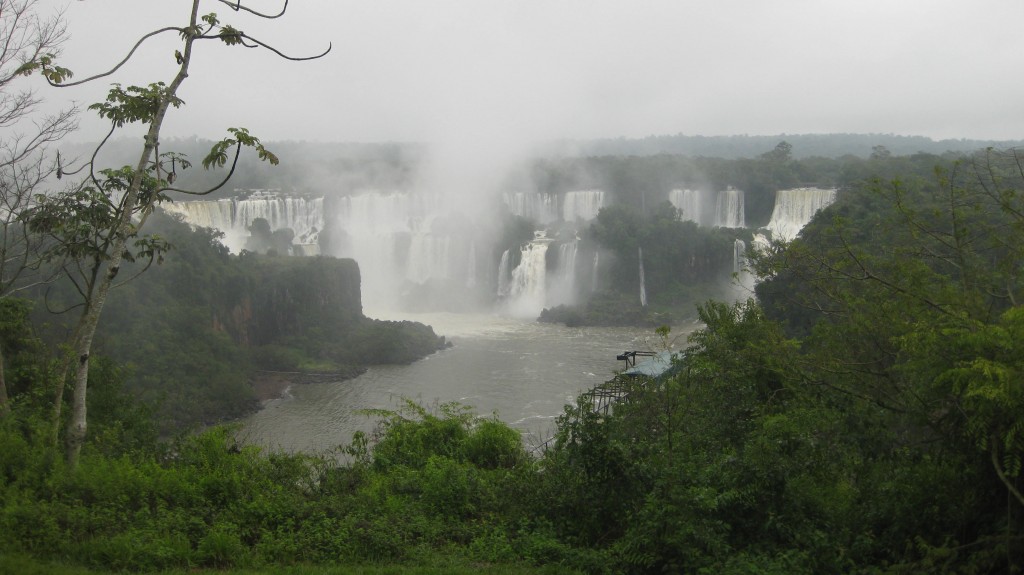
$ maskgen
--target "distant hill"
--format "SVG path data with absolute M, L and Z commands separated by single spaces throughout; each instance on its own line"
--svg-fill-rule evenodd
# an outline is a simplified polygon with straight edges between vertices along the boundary
M 1024 146 L 1024 140 L 1003 141 L 958 139 L 936 140 L 921 136 L 902 136 L 890 134 L 787 134 L 760 136 L 741 135 L 723 136 L 678 135 L 654 135 L 641 138 L 614 138 L 576 141 L 568 140 L 553 143 L 552 150 L 567 155 L 602 156 L 644 156 L 662 154 L 675 154 L 691 156 L 719 157 L 725 159 L 752 158 L 771 150 L 778 143 L 783 140 L 791 144 L 793 157 L 798 159 L 815 156 L 833 158 L 850 155 L 867 158 L 875 146 L 884 146 L 892 155 L 910 155 L 921 152 L 935 154 L 950 152 L 968 152 L 989 147 L 1004 148 Z
M 900 136 L 889 134 L 786 134 L 763 136 L 738 135 L 728 136 L 689 136 L 680 134 L 629 138 L 548 141 L 535 148 L 536 158 L 647 157 L 662 155 L 725 159 L 756 158 L 772 150 L 781 140 L 791 144 L 792 159 L 857 157 L 864 159 L 870 157 L 875 147 L 882 146 L 893 156 L 908 156 L 920 153 L 939 155 L 947 153 L 968 153 L 989 147 L 1001 148 L 1024 147 L 1024 141 L 936 140 L 920 136 Z M 429 157 L 428 146 L 422 143 L 404 142 L 367 143 L 282 141 L 265 143 L 281 160 L 280 167 L 258 161 L 250 149 L 242 153 L 238 168 L 228 184 L 206 198 L 211 199 L 236 195 L 236 189 L 280 189 L 293 194 L 320 195 L 364 189 L 411 189 L 417 187 L 419 170 Z M 183 153 L 196 165 L 187 170 L 180 170 L 177 186 L 193 190 L 210 189 L 222 180 L 227 170 L 208 172 L 197 166 L 214 142 L 193 138 L 170 138 L 162 141 L 162 150 Z M 100 166 L 133 165 L 140 150 L 136 139 L 121 139 L 108 142 L 98 157 Z M 75 158 L 73 165 L 77 165 L 92 154 L 93 144 L 69 144 L 62 149 L 65 158 Z M 473 150 L 466 150 L 467 162 L 473 162 Z

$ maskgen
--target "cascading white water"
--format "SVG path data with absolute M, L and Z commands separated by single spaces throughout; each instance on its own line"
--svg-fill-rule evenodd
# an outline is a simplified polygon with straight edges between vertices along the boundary
M 324 228 L 323 198 L 309 198 L 291 197 L 270 193 L 256 193 L 244 198 L 234 198 L 211 201 L 180 201 L 166 202 L 161 206 L 167 213 L 181 215 L 185 222 L 191 225 L 216 229 L 224 233 L 221 242 L 235 254 L 244 249 L 249 235 L 248 229 L 256 219 L 261 218 L 268 222 L 272 231 L 289 228 L 295 232 L 294 242 L 298 254 L 319 253 L 317 246 L 319 232 Z
M 554 274 L 549 283 L 549 289 L 546 295 L 545 306 L 552 306 L 576 303 L 576 258 L 578 250 L 579 238 L 574 239 L 563 243 L 558 246 L 557 266 Z
M 595 219 L 600 209 L 604 207 L 605 193 L 600 190 L 586 190 L 582 191 L 574 191 L 566 192 L 563 200 L 562 219 L 567 222 L 575 222 L 579 220 L 588 221 Z
M 558 205 L 558 199 L 556 195 L 547 193 L 536 193 L 517 192 L 504 194 L 504 201 L 510 212 L 514 215 L 530 219 L 541 224 L 547 224 L 559 220 L 560 216 Z
M 595 250 L 591 274 L 591 291 L 597 291 L 598 285 L 598 275 L 600 259 L 600 252 Z
M 645 278 L 642 248 L 638 246 L 639 270 L 640 296 L 640 302 L 642 307 L 647 307 L 647 299 Z
M 699 190 L 685 189 L 675 189 L 670 191 L 669 200 L 672 205 L 681 211 L 681 219 L 684 221 L 691 221 L 701 225 L 705 225 L 702 209 L 703 204 L 702 197 L 707 194 Z
M 546 303 L 546 257 L 549 246 L 553 240 L 547 237 L 545 231 L 537 231 L 533 240 L 522 247 L 520 264 L 512 270 L 508 293 L 507 310 L 512 316 L 535 318 L 542 310 Z
M 745 259 L 746 243 L 739 239 L 735 239 L 734 244 L 733 273 L 739 274 L 745 266 Z
M 745 227 L 745 210 L 744 191 L 731 188 L 717 192 L 716 200 L 715 221 L 713 225 L 720 227 L 733 228 L 740 228 Z
M 815 213 L 833 203 L 836 197 L 836 189 L 802 188 L 777 191 L 775 204 L 768 228 L 771 232 L 774 238 L 789 241 L 795 238 L 803 227 L 811 220 Z
M 470 243 L 467 270 L 466 283 L 466 287 L 471 289 L 475 287 L 477 282 L 476 242 L 472 240 Z
M 682 189 L 670 190 L 669 197 L 670 204 L 680 210 L 682 221 L 692 221 L 703 227 L 721 227 L 736 228 L 745 227 L 745 204 L 743 191 L 730 187 L 725 190 L 714 192 L 704 190 Z
M 504 298 L 509 296 L 511 292 L 511 288 L 512 272 L 510 256 L 511 250 L 505 250 L 502 254 L 498 268 L 497 291 L 498 298 Z
M 737 239 L 734 242 L 734 261 L 733 263 L 734 283 L 737 289 L 737 297 L 744 299 L 751 297 L 754 288 L 755 280 L 753 273 L 749 269 L 747 263 L 747 245 L 743 240 Z
M 330 255 L 355 258 L 360 267 L 364 305 L 370 308 L 384 309 L 393 308 L 404 288 L 402 284 L 406 282 L 421 284 L 434 280 L 463 280 L 470 272 L 470 253 L 473 237 L 466 218 L 453 220 L 452 210 L 447 209 L 443 198 L 434 194 L 367 191 L 359 194 L 338 198 L 332 217 Z
M 452 238 L 448 236 L 437 236 L 428 232 L 417 231 L 411 234 L 405 278 L 416 283 L 423 283 L 431 279 L 447 279 L 452 277 L 451 268 L 452 260 L 451 256 Z

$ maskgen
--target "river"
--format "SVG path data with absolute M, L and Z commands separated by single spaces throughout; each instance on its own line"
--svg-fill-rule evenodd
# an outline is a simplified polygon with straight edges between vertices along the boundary
M 242 421 L 241 440 L 275 450 L 321 453 L 349 443 L 356 430 L 373 431 L 376 420 L 360 412 L 369 409 L 397 409 L 403 396 L 429 407 L 452 400 L 471 407 L 477 415 L 494 414 L 523 433 L 528 445 L 552 435 L 556 418 L 579 393 L 609 379 L 622 365 L 615 356 L 625 351 L 658 349 L 662 342 L 650 328 L 574 328 L 489 315 L 439 314 L 372 315 L 382 319 L 408 319 L 432 325 L 438 335 L 445 335 L 454 345 L 409 365 L 374 366 L 357 378 L 343 381 L 294 385 L 280 398 L 266 402 L 263 409 Z M 684 347 L 686 334 L 697 326 L 673 328 L 674 348 Z

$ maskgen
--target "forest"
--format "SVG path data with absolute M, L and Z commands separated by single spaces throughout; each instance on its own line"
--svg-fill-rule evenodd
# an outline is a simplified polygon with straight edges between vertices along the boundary
M 292 565 L 400 565 L 406 568 L 507 572 L 651 573 L 1001 573 L 1018 571 L 1024 563 L 1022 523 L 1022 319 L 1019 302 L 1024 222 L 1024 158 L 1016 151 L 985 150 L 945 162 L 896 157 L 877 161 L 875 174 L 845 187 L 839 201 L 819 214 L 797 239 L 751 256 L 758 277 L 757 298 L 733 304 L 709 301 L 698 310 L 705 327 L 692 335 L 672 377 L 641 383 L 607 415 L 578 404 L 565 407 L 554 440 L 539 452 L 527 452 L 517 430 L 459 404 L 421 405 L 411 401 L 395 411 L 377 413 L 379 429 L 327 454 L 277 454 L 237 443 L 228 426 L 162 438 L 147 408 L 124 390 L 126 371 L 114 361 L 100 361 L 90 403 L 93 424 L 78 467 L 70 468 L 49 440 L 48 354 L 23 310 L 7 307 L 4 335 L 13 398 L 0 428 L 3 549 L 8 568 L 152 571 L 197 568 L 245 568 L 271 572 Z

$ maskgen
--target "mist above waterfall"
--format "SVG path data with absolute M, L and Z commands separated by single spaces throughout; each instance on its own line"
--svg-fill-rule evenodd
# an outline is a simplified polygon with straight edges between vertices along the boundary
M 362 150 L 359 156 L 320 160 L 319 173 L 335 172 L 337 180 L 326 178 L 299 192 L 248 192 L 211 202 L 177 201 L 166 206 L 194 224 L 218 228 L 226 233 L 224 241 L 235 254 L 260 243 L 246 236 L 256 217 L 266 220 L 269 229 L 261 234 L 294 234 L 293 245 L 275 252 L 353 258 L 359 265 L 365 309 L 390 315 L 404 311 L 491 311 L 530 319 L 555 307 L 585 305 L 596 298 L 605 306 L 637 305 L 637 292 L 643 292 L 652 310 L 710 297 L 732 298 L 749 296 L 752 278 L 744 269 L 742 253 L 747 246 L 758 246 L 757 234 L 790 240 L 814 214 L 835 199 L 836 190 L 811 188 L 766 189 L 756 172 L 723 171 L 729 178 L 707 176 L 703 159 L 531 157 L 531 147 L 500 140 L 491 146 L 454 138 L 448 144 L 418 145 L 407 155 L 401 147 L 381 147 L 375 156 Z M 642 290 L 637 276 L 641 247 L 646 279 Z

